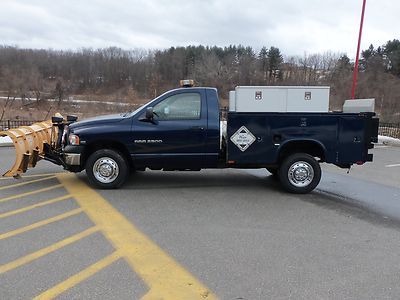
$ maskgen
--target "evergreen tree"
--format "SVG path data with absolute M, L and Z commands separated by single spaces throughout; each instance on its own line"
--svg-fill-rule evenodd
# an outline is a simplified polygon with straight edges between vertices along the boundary
M 400 76 L 400 41 L 396 39 L 389 41 L 384 46 L 384 53 L 387 57 L 389 61 L 388 62 L 388 66 L 387 66 L 391 73 L 395 75 Z
M 278 76 L 280 72 L 281 66 L 283 62 L 283 57 L 279 49 L 280 48 L 272 47 L 271 47 L 269 48 L 267 56 L 269 64 L 269 77 Z

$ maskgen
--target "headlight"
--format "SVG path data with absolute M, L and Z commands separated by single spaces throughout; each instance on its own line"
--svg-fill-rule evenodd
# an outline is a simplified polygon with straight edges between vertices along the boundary
M 78 145 L 80 144 L 80 140 L 78 135 L 72 134 L 70 134 L 69 137 L 69 143 L 72 145 Z

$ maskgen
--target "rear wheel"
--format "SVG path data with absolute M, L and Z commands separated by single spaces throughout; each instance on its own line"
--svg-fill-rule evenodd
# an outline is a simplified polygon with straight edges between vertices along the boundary
M 99 188 L 106 189 L 118 188 L 124 183 L 127 178 L 129 174 L 129 165 L 126 160 L 122 154 L 114 150 L 108 149 L 103 149 L 95 152 L 90 155 L 86 163 L 86 172 L 89 179 L 91 183 L 95 186 Z
M 297 193 L 302 194 L 310 192 L 319 184 L 321 177 L 321 169 L 319 164 L 314 157 L 308 154 L 304 153 L 298 153 L 289 156 L 283 161 L 279 169 L 279 178 L 282 185 L 286 190 L 292 193 Z

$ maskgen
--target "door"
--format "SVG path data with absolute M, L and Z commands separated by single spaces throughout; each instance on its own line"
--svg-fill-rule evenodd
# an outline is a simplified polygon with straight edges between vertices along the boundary
M 136 165 L 155 168 L 176 169 L 199 169 L 202 165 L 205 153 L 207 119 L 205 95 L 203 90 L 194 91 L 192 90 L 184 91 L 180 90 L 168 94 L 153 106 L 154 116 L 154 121 L 150 122 L 140 117 L 133 128 L 134 140 L 134 159 Z

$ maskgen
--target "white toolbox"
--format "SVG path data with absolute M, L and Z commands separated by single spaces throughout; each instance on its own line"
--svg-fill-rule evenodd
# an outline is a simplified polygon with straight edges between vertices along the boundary
M 229 111 L 234 112 L 329 112 L 329 99 L 330 87 L 326 86 L 237 86 L 234 91 L 230 91 L 229 96 Z

